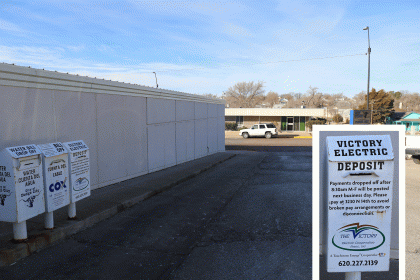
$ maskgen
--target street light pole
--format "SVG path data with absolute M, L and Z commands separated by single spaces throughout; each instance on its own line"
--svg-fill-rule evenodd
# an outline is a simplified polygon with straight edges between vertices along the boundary
M 371 50 L 370 45 L 369 28 L 368 26 L 362 30 L 368 30 L 368 74 L 367 91 L 367 110 L 369 110 L 369 91 L 370 75 L 370 54 Z
M 155 74 L 156 84 L 157 89 L 158 88 L 158 84 L 157 79 L 156 72 L 152 72 Z

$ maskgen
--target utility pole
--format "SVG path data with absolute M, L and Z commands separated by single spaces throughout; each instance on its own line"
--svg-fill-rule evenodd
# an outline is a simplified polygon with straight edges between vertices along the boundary
M 371 109 L 372 107 L 371 112 L 371 124 L 373 124 L 373 109 L 374 101 L 372 101 L 372 105 Z
M 362 30 L 368 30 L 368 74 L 367 91 L 367 110 L 369 110 L 369 91 L 370 75 L 370 56 L 371 50 L 370 45 L 369 28 L 368 26 Z

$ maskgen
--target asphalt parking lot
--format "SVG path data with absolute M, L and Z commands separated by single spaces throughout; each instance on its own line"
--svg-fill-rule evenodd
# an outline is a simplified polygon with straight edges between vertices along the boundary
M 419 279 L 420 271 L 420 245 L 419 241 L 420 235 L 419 231 L 420 225 L 420 218 L 419 214 L 420 206 L 420 186 L 419 182 L 420 172 L 420 165 L 416 164 L 411 160 L 406 160 L 406 279 Z

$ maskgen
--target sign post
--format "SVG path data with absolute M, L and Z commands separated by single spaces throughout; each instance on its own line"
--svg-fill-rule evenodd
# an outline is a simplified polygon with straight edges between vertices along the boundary
M 371 124 L 372 112 L 369 110 L 351 110 L 350 113 L 350 124 L 353 125 L 360 124 L 364 124 L 366 125 Z
M 394 155 L 390 135 L 349 135 L 347 136 L 327 136 L 328 166 L 328 177 L 327 181 L 328 195 L 327 222 L 327 272 L 346 272 L 346 279 L 360 279 L 362 271 L 389 271 L 393 178 L 394 172 Z

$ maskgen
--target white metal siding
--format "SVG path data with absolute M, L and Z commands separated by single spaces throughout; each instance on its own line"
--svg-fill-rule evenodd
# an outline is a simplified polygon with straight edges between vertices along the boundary
M 208 142 L 207 135 L 208 130 L 207 125 L 207 119 L 201 119 L 199 120 L 195 120 L 195 159 L 203 157 L 207 155 L 207 140 Z
M 195 137 L 194 132 L 194 121 L 185 121 L 176 123 L 176 150 L 177 164 L 179 164 L 194 159 L 194 141 Z
M 176 121 L 181 121 L 192 120 L 195 118 L 194 113 L 195 112 L 194 107 L 194 102 L 188 101 L 177 100 L 176 103 Z
M 161 99 L 151 98 L 147 98 L 147 124 L 154 124 L 170 122 L 175 122 L 175 100 Z
M 207 117 L 207 113 L 208 107 L 207 109 L 207 104 L 202 102 L 195 102 L 195 119 L 206 119 Z
M 218 118 L 218 151 L 220 152 L 225 151 L 225 128 L 224 130 L 225 124 L 225 120 L 224 116 Z
M 208 153 L 211 154 L 216 153 L 218 150 L 218 128 L 217 130 L 218 124 L 218 119 L 216 118 L 208 118 L 207 121 L 207 129 L 208 135 L 207 133 L 208 139 Z
M 12 146 L 31 144 L 42 144 L 60 141 L 65 142 L 83 139 L 90 149 L 91 177 L 92 189 L 121 181 L 201 157 L 224 149 L 224 109 L 223 101 L 219 100 L 207 99 L 201 96 L 116 82 L 108 81 L 4 64 L 0 64 L 0 149 Z M 212 133 L 208 135 L 209 127 Z

